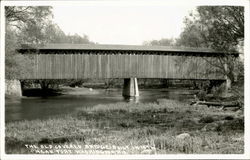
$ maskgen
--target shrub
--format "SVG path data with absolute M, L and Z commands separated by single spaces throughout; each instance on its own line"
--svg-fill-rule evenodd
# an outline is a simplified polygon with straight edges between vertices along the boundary
M 204 117 L 199 120 L 200 123 L 211 123 L 215 121 L 213 117 L 209 116 L 205 117 Z

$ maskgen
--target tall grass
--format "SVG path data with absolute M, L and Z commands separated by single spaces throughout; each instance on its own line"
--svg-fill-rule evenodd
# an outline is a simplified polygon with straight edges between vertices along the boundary
M 177 101 L 160 99 L 157 103 L 119 103 L 103 105 L 99 105 L 89 108 L 78 109 L 76 113 L 46 120 L 39 120 L 12 122 L 6 124 L 6 149 L 7 153 L 25 153 L 22 148 L 24 143 L 33 143 L 37 144 L 43 139 L 47 138 L 51 139 L 59 137 L 65 137 L 70 139 L 68 143 L 72 144 L 89 145 L 126 146 L 126 154 L 157 154 L 180 153 L 190 154 L 193 153 L 223 153 L 227 154 L 232 153 L 244 153 L 243 149 L 244 143 L 242 139 L 244 132 L 244 121 L 236 116 L 234 112 L 230 111 L 223 111 L 216 108 L 209 108 L 202 106 L 191 106 Z M 176 136 L 186 132 L 189 136 L 184 139 L 180 139 Z M 146 146 L 151 146 L 147 149 L 143 148 L 135 150 L 132 146 Z

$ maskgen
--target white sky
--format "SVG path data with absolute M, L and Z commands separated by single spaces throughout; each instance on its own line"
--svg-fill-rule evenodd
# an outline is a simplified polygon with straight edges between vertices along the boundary
M 190 12 L 195 9 L 195 6 L 189 5 L 177 5 L 171 6 L 167 5 L 163 6 L 157 5 L 152 6 L 148 5 L 131 5 L 127 6 L 115 5 L 93 5 L 88 6 L 54 6 L 53 9 L 54 16 L 54 20 L 66 34 L 72 34 L 76 33 L 80 35 L 86 34 L 91 41 L 97 42 L 101 44 L 121 44 L 140 45 L 145 41 L 154 40 L 158 40 L 162 38 L 177 38 L 180 34 L 184 26 L 183 20 Z

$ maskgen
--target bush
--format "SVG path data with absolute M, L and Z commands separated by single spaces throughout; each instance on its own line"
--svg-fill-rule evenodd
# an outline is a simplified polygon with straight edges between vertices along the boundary
M 209 116 L 205 117 L 204 117 L 199 120 L 200 123 L 211 123 L 215 121 L 213 117 Z
M 207 94 L 206 91 L 202 90 L 198 92 L 197 96 L 199 100 L 204 101 L 206 97 Z

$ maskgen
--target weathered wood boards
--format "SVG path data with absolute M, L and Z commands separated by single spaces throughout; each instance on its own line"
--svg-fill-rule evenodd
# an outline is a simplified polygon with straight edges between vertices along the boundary
M 33 54 L 33 66 L 31 66 L 33 71 L 27 76 L 19 78 L 22 79 L 75 79 L 98 78 L 131 78 L 135 77 L 140 78 L 157 78 L 180 79 L 224 79 L 223 75 L 219 74 L 214 66 L 210 65 L 205 58 L 216 61 L 216 57 L 208 57 L 171 55 L 154 55 L 132 54 L 83 54 L 79 53 L 69 54 L 60 54 L 50 53 L 48 54 Z

